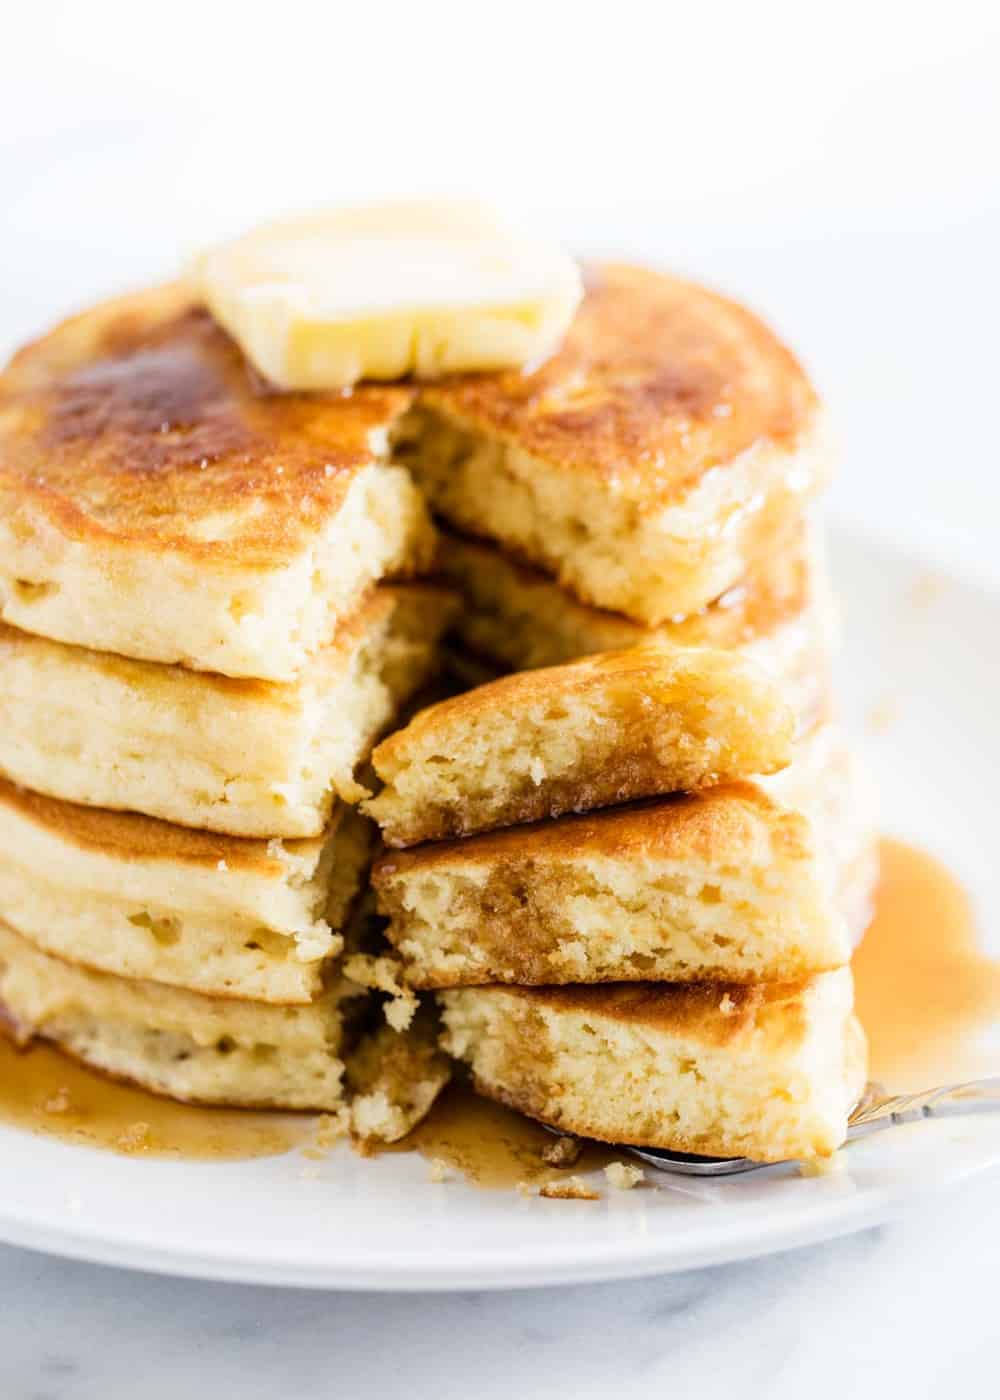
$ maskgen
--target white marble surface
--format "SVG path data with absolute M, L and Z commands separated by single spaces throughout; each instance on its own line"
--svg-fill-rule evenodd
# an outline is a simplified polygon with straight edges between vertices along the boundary
M 465 1293 L 446 1296 L 331 1294 L 220 1285 L 135 1275 L 0 1248 L 0 1392 L 6 1400 L 177 1400 L 177 1396 L 239 1395 L 241 1400 L 318 1400 L 322 1397 L 437 1400 L 499 1400 L 503 1397 L 697 1396 L 704 1400 L 740 1395 L 747 1400 L 852 1400 L 901 1395 L 913 1400 L 995 1395 L 995 1263 L 1000 1247 L 999 1181 L 990 1177 L 887 1226 L 832 1243 L 748 1263 L 643 1281 L 505 1294 Z
M 407 7 L 407 28 L 384 46 L 385 7 L 372 7 L 369 31 L 321 36 L 262 9 L 258 27 L 240 7 L 241 60 L 226 55 L 224 8 L 175 3 L 164 25 L 133 5 L 54 6 L 42 0 L 7 20 L 0 118 L 11 139 L 0 156 L 6 210 L 0 233 L 0 344 L 10 344 L 94 293 L 172 271 L 181 244 L 275 208 L 375 190 L 471 188 L 532 207 L 579 246 L 644 251 L 751 297 L 799 344 L 834 405 L 848 451 L 834 500 L 838 511 L 1000 585 L 996 388 L 997 269 L 997 165 L 988 140 L 998 121 L 996 8 L 955 2 L 944 25 L 934 9 L 844 4 L 821 36 L 815 8 L 779 4 L 771 34 L 759 8 L 733 7 L 738 42 L 719 48 L 714 8 L 683 7 L 699 32 L 679 33 L 669 8 L 616 4 L 617 34 L 645 36 L 608 60 L 609 28 L 577 25 L 564 93 L 554 91 L 553 47 L 532 63 L 508 8 L 490 43 L 491 63 L 462 71 L 455 46 L 469 42 L 467 14 L 443 5 Z M 153 1400 L 237 1394 L 244 1400 L 302 1400 L 330 1396 L 441 1400 L 519 1396 L 829 1397 L 995 1395 L 995 1270 L 1000 1251 L 1000 1179 L 983 1178 L 882 1229 L 790 1255 L 662 1279 L 506 1295 L 404 1296 L 326 1295 L 168 1280 L 71 1263 L 0 1247 L 0 1397 L 5 1400 Z M 529 5 L 532 38 L 563 46 L 565 29 Z M 587 102 L 587 62 L 601 64 L 601 102 Z M 254 67 L 267 73 L 267 101 L 246 100 Z M 421 91 L 388 103 L 417 65 Z M 427 73 L 426 35 L 433 32 L 441 73 Z M 332 89 L 328 62 L 354 46 Z M 740 122 L 716 96 L 735 92 Z M 670 33 L 649 33 L 654 7 Z M 481 118 L 454 122 L 456 106 Z

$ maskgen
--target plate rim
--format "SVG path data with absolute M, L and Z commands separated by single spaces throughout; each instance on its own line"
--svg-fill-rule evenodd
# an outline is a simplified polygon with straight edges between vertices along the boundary
M 836 1202 L 814 1200 L 796 1212 L 784 1214 L 777 1227 L 764 1212 L 739 1231 L 719 1229 L 709 1243 L 703 1236 L 678 1249 L 667 1231 L 639 1243 L 563 1244 L 550 1251 L 544 1263 L 517 1264 L 516 1255 L 524 1250 L 494 1250 L 477 1255 L 475 1264 L 466 1263 L 461 1251 L 436 1251 L 434 1268 L 389 1256 L 373 1261 L 356 1254 L 308 1265 L 227 1249 L 222 1252 L 182 1246 L 170 1249 L 110 1233 L 54 1225 L 0 1211 L 0 1239 L 6 1245 L 76 1261 L 164 1276 L 196 1280 L 328 1291 L 421 1293 L 425 1292 L 494 1291 L 635 1279 L 733 1263 L 817 1244 L 864 1230 L 891 1219 L 974 1176 L 1000 1172 L 1000 1144 L 992 1162 L 962 1162 L 934 1179 L 869 1188 L 863 1196 L 849 1196 Z M 559 1203 L 584 1210 L 588 1203 Z

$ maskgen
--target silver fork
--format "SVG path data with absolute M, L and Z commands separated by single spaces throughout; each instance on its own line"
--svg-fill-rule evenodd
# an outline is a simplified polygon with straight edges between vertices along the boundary
M 869 1083 L 850 1116 L 848 1123 L 848 1143 L 876 1129 L 914 1122 L 929 1117 L 993 1111 L 1000 1109 L 1000 1078 L 989 1078 L 965 1083 L 953 1084 L 902 1095 L 887 1095 L 880 1084 Z M 661 1149 L 622 1145 L 624 1150 L 662 1171 L 692 1176 L 718 1177 L 758 1170 L 772 1164 L 741 1157 L 733 1158 L 704 1156 Z

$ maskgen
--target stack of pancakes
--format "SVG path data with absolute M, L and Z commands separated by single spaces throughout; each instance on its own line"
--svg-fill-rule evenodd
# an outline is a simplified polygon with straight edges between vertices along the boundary
M 425 505 L 406 471 L 389 462 L 389 433 L 414 396 L 407 388 L 362 389 L 350 398 L 273 395 L 249 371 L 234 343 L 178 288 L 116 301 L 72 320 L 15 356 L 0 383 L 0 1000 L 17 1033 L 43 1035 L 100 1069 L 186 1100 L 331 1110 L 342 1104 L 343 1051 L 365 994 L 342 976 L 343 931 L 369 872 L 373 827 L 352 805 L 366 792 L 355 776 L 374 743 L 436 666 L 436 645 L 456 602 L 439 584 L 383 581 L 428 569 L 435 537 Z
M 561 1130 L 618 1142 L 764 1159 L 824 1156 L 843 1140 L 847 1114 L 864 1081 L 864 1040 L 852 1013 L 851 946 L 865 926 L 876 865 L 865 785 L 833 719 L 829 679 L 833 605 L 818 537 L 805 512 L 828 474 L 821 419 L 811 385 L 790 353 L 749 313 L 700 289 L 635 269 L 601 269 L 560 355 L 532 374 L 472 378 L 425 391 L 402 446 L 416 478 L 445 524 L 440 567 L 465 595 L 455 634 L 467 671 L 505 676 L 424 712 L 374 752 L 383 791 L 369 806 L 391 848 L 376 865 L 373 880 L 409 985 L 440 992 L 447 1050 L 470 1065 L 478 1089 Z
M 343 1051 L 367 997 L 344 973 L 344 927 L 367 878 L 375 816 L 388 846 L 373 879 L 409 991 L 438 991 L 448 1051 L 470 1064 L 478 1088 L 559 1128 L 621 1142 L 771 1158 L 822 1154 L 837 1146 L 864 1068 L 847 964 L 874 878 L 870 823 L 855 765 L 833 723 L 829 678 L 833 609 L 818 534 L 806 513 L 827 478 L 828 454 L 816 397 L 796 360 L 752 314 L 701 288 L 637 268 L 591 270 L 585 299 L 561 351 L 538 368 L 320 395 L 276 393 L 188 293 L 171 287 L 114 302 L 70 321 L 15 356 L 0 385 L 0 1003 L 21 1035 L 41 1034 L 102 1069 L 193 1101 L 334 1109 L 343 1102 Z M 421 713 L 374 753 L 383 789 L 363 810 L 359 766 L 405 702 L 435 670 L 438 638 L 447 626 L 454 665 L 488 683 Z M 396 1080 L 416 1074 L 396 1134 L 426 1108 L 443 1079 L 423 1021 L 412 1059 L 382 1032 L 355 1072 L 361 1098 L 378 1081 L 380 1056 Z M 370 1092 L 364 1115 L 384 1119 L 381 1091 Z

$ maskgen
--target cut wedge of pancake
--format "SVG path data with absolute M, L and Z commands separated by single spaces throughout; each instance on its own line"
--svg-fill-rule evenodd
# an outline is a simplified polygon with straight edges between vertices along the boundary
M 388 433 L 414 397 L 409 387 L 362 387 L 348 397 L 271 394 L 250 369 L 233 342 L 181 287 L 166 287 L 104 303 L 57 327 L 16 355 L 0 379 L 0 618 L 23 630 L 100 650 L 238 676 L 291 680 L 378 578 L 425 567 L 433 551 L 433 534 L 423 503 L 407 472 L 389 463 Z
M 811 814 L 782 804 L 751 782 L 725 784 L 698 794 L 665 798 L 386 854 L 375 865 L 372 878 L 389 937 L 403 961 L 407 982 L 416 989 L 499 983 L 534 985 L 622 981 L 792 981 L 846 964 L 857 934 L 861 853 L 870 850 L 870 823 L 858 810 L 859 784 L 841 739 L 824 731 L 806 742 L 803 755 L 781 777 L 802 764 L 801 774 L 783 784 L 787 795 L 803 793 Z
M 377 587 L 329 643 L 311 658 L 297 681 L 285 684 L 223 677 L 71 647 L 0 625 L 0 771 L 13 780 L 54 797 L 107 808 L 136 811 L 186 825 L 238 835 L 295 837 L 319 835 L 327 822 L 335 796 L 354 801 L 365 794 L 353 776 L 379 734 L 432 672 L 439 635 L 455 610 L 454 598 L 447 590 L 416 584 Z
M 763 1161 L 827 1157 L 845 1140 L 848 1116 L 867 1079 L 864 1035 L 852 1012 L 853 986 L 849 968 L 795 984 L 724 985 L 613 984 L 558 988 L 477 987 L 442 992 L 445 1049 L 471 1067 L 476 1087 L 482 1093 L 565 1132 L 612 1142 L 718 1156 L 746 1156 Z
M 241 839 L 190 830 L 134 814 L 113 813 L 48 799 L 0 781 L 0 918 L 34 944 L 69 961 L 125 977 L 148 979 L 216 995 L 281 1003 L 305 1003 L 319 991 L 323 962 L 342 947 L 341 928 L 366 878 L 374 827 L 352 809 L 338 805 L 323 836 L 295 841 Z
M 653 643 L 734 649 L 757 661 L 781 683 L 784 698 L 798 716 L 801 730 L 807 730 L 821 710 L 829 682 L 830 657 L 835 638 L 835 612 L 818 531 L 797 521 L 793 529 L 775 540 L 765 559 L 758 561 L 743 580 L 710 605 L 690 617 L 649 627 L 616 613 L 586 605 L 550 577 L 486 543 L 452 533 L 441 534 L 437 569 L 462 592 L 465 604 L 453 627 L 459 648 L 457 668 L 478 683 L 499 673 L 558 665 L 589 654 Z
M 343 1054 L 348 1031 L 360 1002 L 357 987 L 334 979 L 310 1005 L 292 1008 L 238 1002 L 85 970 L 40 951 L 0 923 L 0 1003 L 22 1040 L 36 1036 L 52 1041 L 81 1061 L 110 1075 L 183 1101 L 237 1106 L 332 1110 L 342 1107 Z
M 372 761 L 385 789 L 364 808 L 378 821 L 388 846 L 403 846 L 597 808 L 660 793 L 695 789 L 727 779 L 780 770 L 792 757 L 795 722 L 776 685 L 760 667 L 735 653 L 701 648 L 684 649 L 648 647 L 601 654 L 564 666 L 514 674 L 426 709 L 376 748 Z
M 813 390 L 795 358 L 751 312 L 700 287 L 639 267 L 607 266 L 590 268 L 584 300 L 561 351 L 535 371 L 457 377 L 423 389 L 418 409 L 398 429 L 397 450 L 443 519 L 466 532 L 487 537 L 549 573 L 580 599 L 653 625 L 696 612 L 738 582 L 768 546 L 776 528 L 791 522 L 827 479 L 829 451 Z
M 351 1131 L 356 1140 L 369 1144 L 398 1141 L 407 1135 L 427 1114 L 451 1077 L 452 1063 L 437 1045 L 439 1028 L 436 1013 L 431 1005 L 424 1005 L 409 1026 L 401 1032 L 384 1023 L 363 1038 L 348 1059 L 346 1081 L 351 1091 Z

